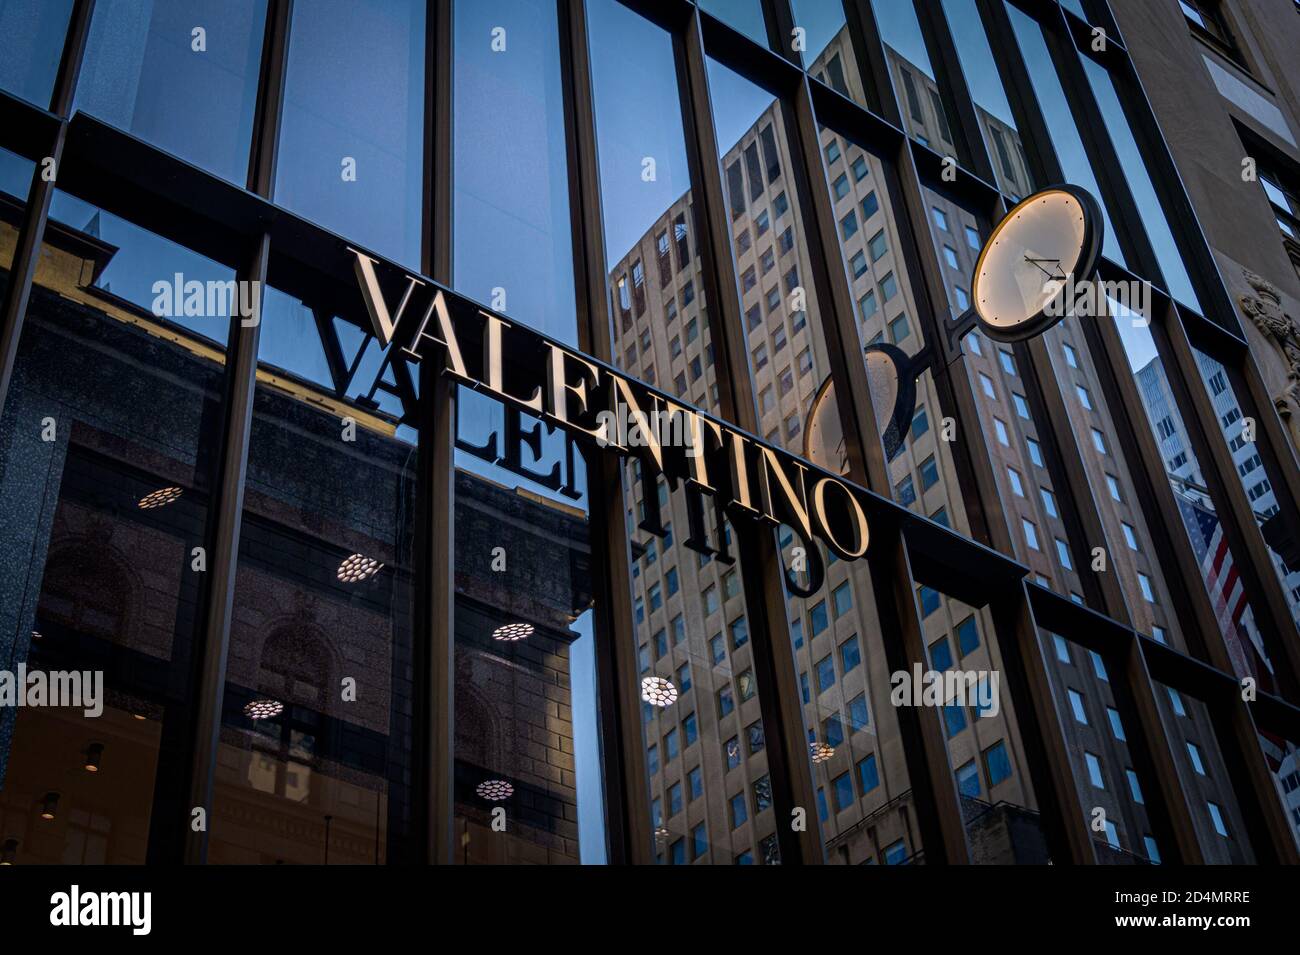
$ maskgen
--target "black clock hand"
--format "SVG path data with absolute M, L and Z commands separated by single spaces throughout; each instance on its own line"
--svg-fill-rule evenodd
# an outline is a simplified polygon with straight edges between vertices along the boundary
M 1043 267 L 1040 263 L 1049 262 L 1055 263 L 1058 271 L 1062 271 L 1059 258 L 1032 258 L 1026 255 L 1025 260 L 1036 267 L 1045 274 L 1048 278 L 1056 280 L 1063 279 L 1065 275 L 1054 275 Z

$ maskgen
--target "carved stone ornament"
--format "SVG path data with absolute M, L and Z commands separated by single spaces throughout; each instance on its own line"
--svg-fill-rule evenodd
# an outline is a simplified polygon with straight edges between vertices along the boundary
M 1254 324 L 1260 332 L 1279 352 L 1285 369 L 1286 383 L 1273 397 L 1275 408 L 1289 429 L 1293 441 L 1300 450 L 1300 322 L 1282 309 L 1280 291 L 1269 281 L 1247 269 L 1243 269 L 1243 274 L 1255 293 L 1241 296 L 1238 301 L 1243 312 Z

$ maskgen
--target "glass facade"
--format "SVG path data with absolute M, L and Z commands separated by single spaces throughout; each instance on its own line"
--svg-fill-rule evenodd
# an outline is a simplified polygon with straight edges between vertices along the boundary
M 3 348 L 0 426 L 6 671 L 70 674 L 65 705 L 0 708 L 0 845 L 11 862 L 844 864 L 1266 862 L 1293 859 L 1300 822 L 1295 750 L 1300 572 L 1285 542 L 1296 513 L 1284 429 L 1258 429 L 1256 390 L 1201 233 L 1161 204 L 1171 164 L 1132 73 L 1077 46 L 1079 4 L 720 2 L 627 5 L 620 0 L 197 4 L 193 11 L 126 0 L 96 2 L 80 56 L 62 56 L 74 4 L 0 3 L 0 91 L 29 124 L 0 130 L 0 288 L 17 318 Z M 1001 342 L 971 327 L 976 263 L 994 224 L 1035 189 L 1062 179 L 1088 189 L 1103 209 L 1102 277 L 1146 285 L 1144 309 L 1114 295 L 1028 341 Z M 533 399 L 512 390 L 560 348 L 591 371 L 590 391 L 569 383 L 570 408 L 616 379 L 704 423 L 702 434 L 599 440 L 553 410 L 556 367 Z M 385 334 L 361 262 L 382 265 L 378 302 L 400 317 L 438 289 L 488 325 L 480 351 L 494 381 L 447 377 Z M 857 560 L 812 533 L 828 478 L 863 487 L 871 531 Z M 726 503 L 694 453 L 757 474 L 760 500 Z M 1269 705 L 1245 716 L 1238 680 L 1251 678 Z M 755 64 L 777 63 L 802 83 L 767 80 Z M 40 139 L 55 92 L 59 141 Z M 35 176 L 47 147 L 66 177 Z

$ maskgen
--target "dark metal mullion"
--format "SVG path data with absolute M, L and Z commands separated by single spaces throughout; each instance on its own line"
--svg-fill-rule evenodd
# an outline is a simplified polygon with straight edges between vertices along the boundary
M 190 809 L 204 808 L 209 824 L 199 832 L 187 825 L 183 859 L 190 864 L 206 863 L 212 814 L 238 558 L 239 544 L 254 402 L 264 289 L 269 267 L 271 240 L 269 230 L 256 239 L 247 265 L 238 270 L 237 279 L 257 289 L 255 322 L 245 323 L 238 314 L 232 315 L 226 350 L 226 368 L 222 438 L 208 516 L 209 566 L 203 598 L 203 628 L 198 659 L 190 792 Z M 280 134 L 292 0 L 274 0 L 268 5 L 247 182 L 249 191 L 268 199 L 271 194 Z
M 744 521 L 734 527 L 740 554 L 742 587 L 749 619 L 760 710 L 766 734 L 778 840 L 782 861 L 788 864 L 815 864 L 824 861 L 824 844 L 820 835 L 798 677 L 795 667 L 784 596 L 783 565 L 772 531 Z M 725 200 L 709 94 L 702 27 L 697 9 L 683 32 L 674 37 L 690 170 L 698 221 L 705 225 L 699 244 L 721 400 L 725 416 L 750 433 L 758 433 L 759 420 L 731 244 L 731 225 Z M 789 822 L 799 808 L 808 824 L 796 831 Z
M 809 64 L 804 63 L 804 54 L 793 49 L 793 30 L 796 25 L 794 14 L 790 0 L 761 0 L 769 41 L 769 45 L 773 51 L 801 68 L 806 69 Z
M 60 120 L 47 156 L 35 163 L 23 218 L 9 269 L 9 280 L 0 314 L 0 415 L 3 413 L 24 326 L 31 289 L 39 261 L 50 207 L 68 133 L 68 117 L 81 68 L 95 0 L 76 0 L 70 18 L 60 62 L 51 98 L 51 112 Z M 53 162 L 54 178 L 48 178 L 43 163 L 45 158 Z
M 901 113 L 896 93 L 893 87 L 892 76 L 870 0 L 843 0 L 850 39 L 857 61 L 857 66 L 869 107 L 874 108 L 879 115 L 900 130 L 904 129 Z
M 608 860 L 612 864 L 654 862 L 654 847 L 638 685 L 639 669 L 633 598 L 629 528 L 624 517 L 625 488 L 623 463 L 613 454 L 588 456 L 588 497 L 594 566 L 606 568 L 595 580 L 598 590 L 594 604 L 598 707 Z M 571 228 L 579 346 L 589 354 L 615 364 L 607 308 L 609 303 L 598 156 L 586 16 L 583 0 L 557 0 L 562 84 L 564 88 Z
M 1155 329 L 1160 352 L 1172 354 L 1176 366 L 1165 370 L 1178 407 L 1193 412 L 1183 416 L 1190 441 L 1235 562 L 1237 570 L 1279 676 L 1279 694 L 1293 701 L 1300 700 L 1300 637 L 1262 535 L 1257 532 L 1254 511 L 1237 476 L 1235 463 L 1220 428 L 1218 416 L 1201 379 L 1200 369 L 1182 323 L 1176 317 Z
M 451 864 L 458 856 L 455 828 L 455 627 L 454 554 L 456 385 L 434 362 L 421 362 L 418 371 L 420 406 L 417 416 L 416 494 L 412 591 L 414 719 L 413 799 L 415 844 L 409 858 L 431 864 Z M 425 24 L 425 89 L 423 137 L 421 269 L 423 273 L 450 288 L 453 275 L 453 0 L 427 0 Z

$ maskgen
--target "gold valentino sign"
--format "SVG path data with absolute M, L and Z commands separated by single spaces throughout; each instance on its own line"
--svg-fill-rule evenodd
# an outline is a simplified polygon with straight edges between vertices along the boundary
M 861 558 L 868 549 L 869 521 L 891 518 L 895 509 L 890 502 L 718 420 L 608 366 L 413 275 L 396 270 L 358 250 L 349 248 L 373 331 L 383 344 L 397 344 L 412 361 L 441 360 L 445 371 L 461 383 L 601 447 L 639 459 L 645 512 L 640 528 L 664 537 L 656 475 L 685 490 L 689 525 L 686 547 L 733 562 L 722 527 L 722 516 L 790 527 L 803 545 L 806 575 L 801 581 L 787 573 L 788 584 L 802 597 L 819 590 L 825 573 L 814 538 L 844 560 Z M 705 517 L 711 507 L 715 518 L 711 531 Z

